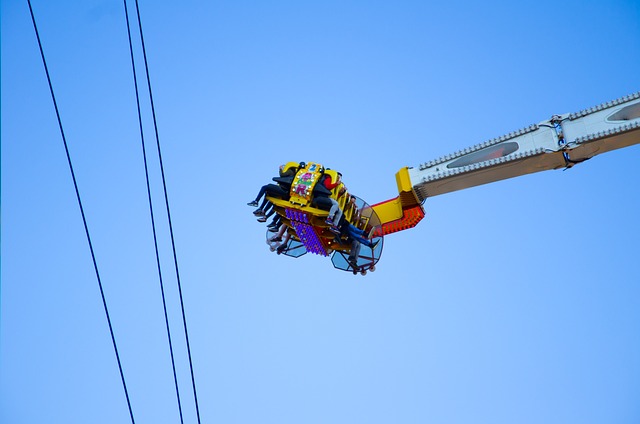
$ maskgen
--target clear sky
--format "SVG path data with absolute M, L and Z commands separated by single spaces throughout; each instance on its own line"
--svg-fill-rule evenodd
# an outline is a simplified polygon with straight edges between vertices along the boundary
M 640 4 L 637 0 L 581 1 L 237 1 L 141 1 L 140 5 L 170 200 L 202 423 L 618 423 L 640 423 L 640 285 L 639 250 L 640 146 L 604 154 L 567 171 L 550 171 L 427 199 L 426 217 L 416 228 L 386 237 L 379 269 L 363 277 L 335 270 L 329 260 L 310 254 L 295 260 L 268 252 L 264 224 L 257 223 L 246 204 L 286 161 L 315 161 L 342 172 L 349 190 L 373 204 L 396 196 L 395 172 L 561 114 L 578 111 L 640 90 Z M 125 423 L 128 412 L 85 235 L 26 1 L 2 0 L 2 265 L 0 355 L 0 423 Z M 123 7 L 119 0 L 52 1 L 32 0 L 92 237 L 137 423 L 179 423 L 154 254 Z M 162 262 L 185 422 L 196 423 L 166 221 L 163 213 L 156 153 L 149 149 L 153 194 L 158 220 Z M 154 147 L 148 102 L 142 105 L 148 144 Z

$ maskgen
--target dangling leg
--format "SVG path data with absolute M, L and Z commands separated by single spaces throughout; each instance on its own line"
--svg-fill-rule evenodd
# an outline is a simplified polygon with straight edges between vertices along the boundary
M 284 236 L 282 243 L 277 249 L 277 254 L 280 254 L 284 252 L 287 247 L 289 240 L 291 236 L 288 230 Z M 282 227 L 286 228 L 288 227 L 284 226 Z
M 276 235 L 269 240 L 271 241 L 282 241 L 282 238 L 287 228 L 286 226 L 281 226 L 281 227 Z
M 360 249 L 361 245 L 360 242 L 354 239 L 352 242 L 351 247 L 350 253 L 347 260 L 351 266 L 355 269 L 359 268 L 358 267 L 357 262 L 358 256 L 359 258 Z
M 333 224 L 337 224 L 339 221 L 339 216 L 336 220 L 336 216 L 340 211 L 339 203 L 334 199 L 329 197 L 329 201 L 330 200 L 332 205 L 329 211 L 328 217 L 327 218 L 326 223 L 330 225 Z
M 258 202 L 261 197 L 265 194 L 267 189 L 267 185 L 263 185 L 265 186 L 262 186 L 255 199 L 256 200 L 250 201 L 252 202 L 247 203 L 247 205 L 255 207 L 258 206 Z

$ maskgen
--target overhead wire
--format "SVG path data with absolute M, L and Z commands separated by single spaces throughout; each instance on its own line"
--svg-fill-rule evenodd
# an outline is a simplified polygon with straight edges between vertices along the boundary
M 170 234 L 173 257 L 178 289 L 187 350 L 189 363 L 192 387 L 198 424 L 201 422 L 199 408 L 190 343 L 181 282 L 179 270 L 172 222 L 164 169 L 161 150 L 155 109 L 150 78 L 146 49 L 145 45 L 138 0 L 135 0 L 136 11 L 139 29 L 147 82 L 155 135 L 158 156 L 159 160 L 165 204 L 167 215 Z
M 128 1 L 124 0 L 124 6 L 131 61 L 132 67 L 137 110 L 145 173 L 148 199 L 152 228 L 155 252 L 158 273 L 163 306 L 165 323 L 168 340 L 175 388 L 180 419 L 180 423 L 184 423 L 182 407 L 176 369 L 174 352 L 168 316 L 164 285 L 160 260 L 154 212 L 151 191 L 147 157 L 141 110 L 139 91 L 132 39 L 131 34 L 127 2 Z
M 69 167 L 73 182 L 77 200 L 80 210 L 94 268 L 100 291 L 103 305 L 107 321 L 123 387 L 132 424 L 135 424 L 133 412 L 127 388 L 123 370 L 113 328 L 99 271 L 83 206 L 66 138 L 62 123 L 47 64 L 32 6 L 31 1 L 27 0 L 38 44 L 46 75 L 58 123 L 62 138 Z

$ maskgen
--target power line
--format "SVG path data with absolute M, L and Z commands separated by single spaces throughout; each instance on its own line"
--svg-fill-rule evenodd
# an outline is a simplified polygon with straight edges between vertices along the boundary
M 175 241 L 168 198 L 165 175 L 158 132 L 156 115 L 154 105 L 146 51 L 139 8 L 138 0 L 135 0 L 136 9 L 141 40 L 142 50 L 144 59 L 145 69 L 152 113 L 158 155 L 162 179 L 164 196 L 171 239 L 172 250 L 179 294 L 183 322 L 191 377 L 192 386 L 198 423 L 201 423 L 192 359 L 183 296 L 175 245 Z
M 81 214 L 87 239 L 101 295 L 104 309 L 118 366 L 129 412 L 132 423 L 135 423 L 132 409 L 117 346 L 113 329 L 104 292 L 91 239 L 84 210 L 81 199 L 66 139 L 50 76 L 36 22 L 30 0 L 27 0 L 37 40 L 53 102 L 66 154 L 67 159 L 73 182 L 77 199 Z
M 180 418 L 180 422 L 184 423 L 179 389 L 177 377 L 173 347 L 168 317 L 166 301 L 159 253 L 155 220 L 151 193 L 145 142 L 140 104 L 139 92 L 131 34 L 127 2 L 128 1 L 124 0 L 124 6 L 131 60 L 132 66 L 138 117 L 146 179 L 146 183 L 150 213 L 153 235 L 156 259 L 164 312 L 164 316 L 170 352 L 174 382 Z

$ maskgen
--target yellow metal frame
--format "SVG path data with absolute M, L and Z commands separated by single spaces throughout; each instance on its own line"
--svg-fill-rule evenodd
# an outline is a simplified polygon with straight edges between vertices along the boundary
M 307 214 L 309 220 L 309 224 L 313 226 L 327 251 L 337 250 L 344 251 L 349 251 L 349 246 L 335 242 L 335 234 L 330 232 L 329 225 L 325 222 L 329 212 L 325 210 L 311 206 L 312 195 L 314 187 L 319 182 L 323 173 L 330 175 L 333 184 L 338 183 L 338 173 L 333 170 L 326 170 L 319 164 L 313 162 L 308 164 L 295 175 L 291 188 L 289 200 L 284 200 L 270 196 L 266 197 L 274 206 L 292 236 L 297 237 L 291 223 L 287 217 L 286 209 L 296 209 Z M 402 168 L 396 175 L 396 179 L 399 195 L 395 198 L 376 204 L 371 207 L 379 219 L 381 224 L 376 230 L 376 235 L 381 236 L 413 227 L 424 217 L 424 210 L 413 189 L 409 175 L 408 168 Z M 330 197 L 338 201 L 346 220 L 355 225 L 362 224 L 353 222 L 353 209 L 349 207 L 350 195 L 341 181 L 331 192 Z
M 424 216 L 424 210 L 413 189 L 409 175 L 408 168 L 404 167 L 396 175 L 396 180 L 399 194 L 396 198 L 385 201 L 372 206 L 379 218 L 382 224 L 382 235 L 391 233 L 414 227 Z
M 297 172 L 291 185 L 290 196 L 290 202 L 304 206 L 308 206 L 312 198 L 313 189 L 318 182 L 325 169 L 319 164 L 311 162 Z

